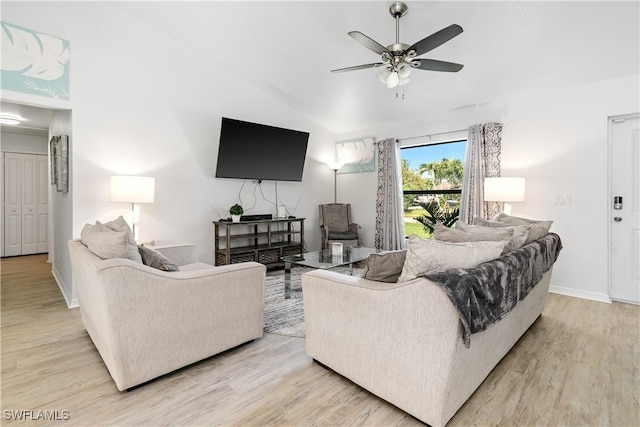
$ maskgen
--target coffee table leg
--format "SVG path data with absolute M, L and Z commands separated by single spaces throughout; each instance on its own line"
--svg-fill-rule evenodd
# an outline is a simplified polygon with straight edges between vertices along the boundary
M 350 263 L 349 266 L 349 274 L 352 275 L 353 275 L 353 263 Z
M 291 290 L 290 288 L 291 284 L 291 262 L 285 261 L 285 299 L 289 299 Z

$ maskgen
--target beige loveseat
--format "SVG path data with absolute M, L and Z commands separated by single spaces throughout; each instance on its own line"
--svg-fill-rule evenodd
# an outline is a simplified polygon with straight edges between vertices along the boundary
M 424 422 L 436 427 L 444 426 L 477 388 L 496 365 L 541 314 L 545 306 L 552 269 L 548 269 L 527 296 L 500 320 L 484 331 L 472 334 L 469 348 L 464 345 L 461 317 L 442 287 L 424 277 L 396 283 L 386 283 L 324 270 L 316 270 L 302 274 L 307 352 L 312 358 Z
M 176 246 L 156 249 L 181 269 L 173 272 L 162 271 L 128 259 L 117 258 L 102 260 L 78 240 L 71 240 L 69 244 L 75 288 L 77 292 L 82 320 L 89 335 L 93 341 L 119 390 L 125 390 L 185 366 L 257 338 L 263 336 L 263 310 L 265 266 L 254 262 L 241 263 L 217 267 L 197 262 L 196 248 L 190 245 Z

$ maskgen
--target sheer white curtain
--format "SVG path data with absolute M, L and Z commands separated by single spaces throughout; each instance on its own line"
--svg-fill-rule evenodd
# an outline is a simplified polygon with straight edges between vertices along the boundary
M 374 245 L 377 249 L 390 250 L 403 249 L 405 245 L 404 222 L 402 180 L 400 147 L 395 138 L 390 138 L 377 142 L 378 179 L 376 209 L 376 217 Z
M 488 123 L 470 126 L 467 147 L 459 220 L 465 223 L 471 223 L 476 215 L 490 220 L 500 212 L 500 204 L 496 202 L 484 202 L 483 182 L 485 177 L 500 177 L 500 160 L 502 123 Z

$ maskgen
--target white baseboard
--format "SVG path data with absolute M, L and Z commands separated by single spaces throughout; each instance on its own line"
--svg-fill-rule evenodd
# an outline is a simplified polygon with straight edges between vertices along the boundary
M 549 292 L 563 295 L 601 302 L 608 303 L 612 303 L 611 297 L 607 294 L 604 294 L 586 291 L 570 288 L 554 286 L 550 286 Z
M 71 297 L 68 293 L 68 289 L 54 265 L 52 269 L 52 273 L 55 280 L 64 298 L 68 308 L 74 308 L 79 306 L 78 300 Z

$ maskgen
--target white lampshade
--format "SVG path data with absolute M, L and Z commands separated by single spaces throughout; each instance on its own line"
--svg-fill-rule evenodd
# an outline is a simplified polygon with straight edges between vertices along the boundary
M 507 202 L 520 202 L 525 200 L 525 178 L 521 177 L 493 177 L 484 179 L 484 201 Z
M 336 171 L 342 168 L 345 164 L 344 162 L 335 161 L 333 162 L 327 162 L 327 164 L 332 170 Z
M 155 178 L 150 177 L 130 176 L 111 176 L 111 191 L 110 202 L 153 203 L 155 194 Z

